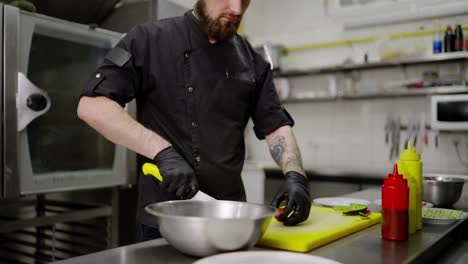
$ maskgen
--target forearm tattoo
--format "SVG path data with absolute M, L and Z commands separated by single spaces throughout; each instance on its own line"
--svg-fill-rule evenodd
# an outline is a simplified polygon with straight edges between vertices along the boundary
M 303 172 L 303 167 L 300 152 L 297 146 L 293 144 L 295 146 L 288 146 L 293 149 L 288 151 L 288 147 L 284 136 L 276 136 L 269 144 L 269 149 L 272 156 L 275 161 L 282 169 L 293 170 L 299 172 Z
M 277 136 L 279 137 L 275 137 L 271 143 L 269 145 L 269 149 L 272 156 L 276 163 L 281 167 L 282 165 L 282 159 L 286 149 L 285 137 L 283 136 Z
M 296 171 L 300 172 L 303 171 L 303 168 L 301 155 L 298 147 L 296 145 L 291 156 L 290 154 L 286 162 L 286 167 L 289 167 Z

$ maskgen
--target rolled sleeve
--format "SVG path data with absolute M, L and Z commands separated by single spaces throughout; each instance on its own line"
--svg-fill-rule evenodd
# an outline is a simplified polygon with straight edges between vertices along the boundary
M 135 97 L 135 82 L 133 77 L 120 67 L 113 65 L 110 62 L 104 61 L 102 65 L 92 74 L 86 83 L 80 95 L 81 96 L 90 96 L 88 97 L 104 96 L 117 102 L 123 107 L 127 103 Z
M 286 125 L 293 126 L 295 122 L 291 116 L 281 104 L 276 91 L 273 81 L 272 71 L 269 69 L 269 65 L 261 58 L 257 57 L 256 73 L 260 76 L 257 80 L 257 86 L 256 101 L 252 117 L 254 125 L 254 131 L 258 139 L 264 139 L 266 135 L 267 135 L 279 128 Z
M 254 125 L 254 131 L 258 139 L 264 139 L 266 135 L 270 134 L 280 127 L 288 125 L 292 127 L 294 124 L 294 120 L 286 110 L 283 108 L 275 112 L 270 113 Z
M 82 90 L 80 96 L 90 96 L 88 97 L 105 96 L 117 102 L 123 107 L 136 96 L 142 88 L 142 74 L 140 69 L 143 68 L 145 47 L 145 36 L 143 30 L 138 27 L 136 27 L 125 36 L 106 56 L 103 61 L 91 75 Z

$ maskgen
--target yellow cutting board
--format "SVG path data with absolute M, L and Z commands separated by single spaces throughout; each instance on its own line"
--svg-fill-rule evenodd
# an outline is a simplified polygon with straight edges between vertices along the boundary
M 346 216 L 341 213 L 336 211 L 331 208 L 312 206 L 308 220 L 296 226 L 285 226 L 274 218 L 263 236 L 260 240 L 257 245 L 282 249 L 291 251 L 302 252 L 306 252 L 340 238 L 375 224 L 381 222 L 381 213 L 373 213 L 368 217 L 371 219 L 364 219 L 359 216 Z

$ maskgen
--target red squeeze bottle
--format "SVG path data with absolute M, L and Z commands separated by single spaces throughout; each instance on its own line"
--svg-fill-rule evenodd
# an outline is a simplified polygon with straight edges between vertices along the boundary
M 409 219 L 408 213 L 409 205 L 409 190 L 407 180 L 400 174 L 398 174 L 398 168 L 396 163 L 394 166 L 393 174 L 389 174 L 387 178 L 384 179 L 384 183 L 382 187 L 382 214 L 383 220 L 381 234 L 384 239 L 393 240 L 398 240 L 403 241 L 408 239 L 409 229 L 408 231 Z

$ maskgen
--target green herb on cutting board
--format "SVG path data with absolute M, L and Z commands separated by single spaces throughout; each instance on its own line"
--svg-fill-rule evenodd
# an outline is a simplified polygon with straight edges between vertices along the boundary
M 345 215 L 358 215 L 365 219 L 369 219 L 369 217 L 367 213 L 366 214 L 368 206 L 360 204 L 354 204 L 352 203 L 348 206 L 335 206 L 332 208 L 336 211 L 342 212 Z

